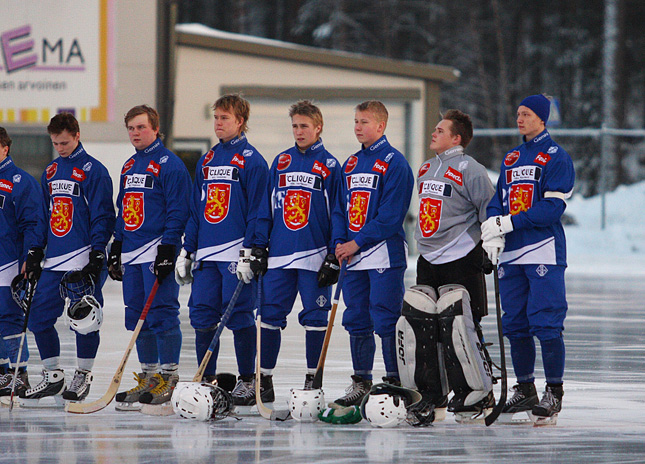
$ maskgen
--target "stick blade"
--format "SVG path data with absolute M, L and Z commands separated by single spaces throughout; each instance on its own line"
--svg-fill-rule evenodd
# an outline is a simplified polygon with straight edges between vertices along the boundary
M 113 397 L 107 400 L 105 398 L 101 398 L 93 402 L 89 403 L 71 402 L 67 402 L 65 406 L 65 411 L 70 413 L 79 414 L 88 414 L 100 411 L 106 407 L 111 403 Z

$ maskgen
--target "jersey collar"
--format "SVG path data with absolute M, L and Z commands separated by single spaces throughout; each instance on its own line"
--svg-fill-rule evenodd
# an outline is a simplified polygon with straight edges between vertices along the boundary
M 442 153 L 437 155 L 441 160 L 445 160 L 446 159 L 454 156 L 463 155 L 464 150 L 462 146 L 461 145 L 457 145 L 457 146 L 452 147 Z
M 8 155 L 6 159 L 1 163 L 0 164 L 0 171 L 2 171 L 9 167 L 9 166 L 13 164 L 12 158 Z

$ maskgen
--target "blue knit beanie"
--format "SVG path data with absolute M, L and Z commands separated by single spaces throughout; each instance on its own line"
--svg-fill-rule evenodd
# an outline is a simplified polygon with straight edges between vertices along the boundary
M 550 112 L 550 102 L 542 93 L 537 95 L 532 95 L 527 97 L 521 102 L 519 106 L 524 106 L 530 109 L 546 124 L 548 120 Z

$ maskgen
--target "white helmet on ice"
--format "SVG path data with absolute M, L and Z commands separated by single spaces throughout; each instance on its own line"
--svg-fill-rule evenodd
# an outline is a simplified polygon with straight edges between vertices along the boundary
M 314 422 L 318 419 L 318 415 L 325 407 L 324 393 L 323 393 L 322 389 L 306 390 L 298 389 L 291 389 L 289 401 L 289 407 L 292 418 L 297 421 L 306 422 Z
M 421 399 L 421 395 L 417 391 L 385 383 L 381 383 L 373 386 L 361 403 L 361 414 L 372 426 L 382 428 L 395 427 L 405 422 L 407 415 L 407 408 L 417 403 Z
M 202 421 L 215 420 L 219 420 L 225 418 L 232 412 L 233 407 L 231 395 L 220 387 L 206 383 L 184 382 L 179 382 L 173 392 L 171 399 L 173 410 L 176 414 L 184 418 Z
M 75 331 L 80 334 L 85 335 L 95 331 L 99 330 L 103 322 L 103 312 L 100 304 L 93 295 L 85 295 L 77 302 L 72 305 L 67 304 L 64 314 L 66 323 Z

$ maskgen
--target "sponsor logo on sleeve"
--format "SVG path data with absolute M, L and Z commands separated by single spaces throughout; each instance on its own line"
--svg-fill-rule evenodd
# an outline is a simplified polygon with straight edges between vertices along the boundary
M 504 165 L 508 167 L 509 167 L 516 163 L 520 156 L 520 152 L 516 150 L 513 151 L 508 153 L 507 154 L 504 160 Z
M 442 200 L 427 197 L 420 200 L 420 206 L 418 218 L 420 230 L 423 237 L 426 238 L 431 237 L 439 228 L 441 216 L 442 204 Z
M 302 187 L 320 191 L 322 187 L 322 181 L 321 177 L 310 173 L 298 172 L 293 172 L 291 173 L 283 173 L 279 175 L 278 183 L 278 187 L 282 188 L 289 187 Z
M 289 230 L 296 231 L 305 227 L 308 223 L 311 201 L 311 192 L 299 189 L 288 189 L 283 203 L 283 218 L 285 225 Z
M 389 152 L 387 156 L 386 154 L 385 160 L 386 164 L 387 162 L 388 164 L 394 155 L 394 152 L 390 152 L 390 154 Z
M 348 174 L 352 172 L 356 166 L 358 162 L 358 158 L 356 156 L 352 155 L 353 156 L 350 156 L 345 165 L 344 171 L 347 175 Z
M 13 182 L 16 183 L 20 183 L 21 179 L 22 178 L 20 174 L 17 174 L 13 176 Z
M 169 159 L 170 158 L 166 155 L 165 155 L 161 157 L 159 161 L 159 164 L 165 164 Z
M 82 169 L 84 170 L 82 171 L 89 172 L 91 170 L 92 166 L 92 162 L 88 162 L 86 163 L 85 163 Z
M 50 229 L 53 235 L 57 237 L 63 237 L 71 230 L 73 223 L 73 217 L 74 207 L 72 198 L 65 196 L 54 196 L 52 199 L 52 203 L 50 221 Z
M 284 154 L 280 154 L 278 159 L 277 170 L 281 171 L 287 168 L 288 168 L 291 163 L 291 156 L 286 153 L 282 153 Z
M 0 182 L 0 190 L 9 193 L 11 193 L 13 189 L 14 184 L 11 182 L 7 180 L 1 179 Z
M 206 181 L 216 180 L 220 180 L 239 181 L 239 171 L 237 167 L 233 166 L 207 166 L 202 168 L 204 179 Z
M 551 146 L 547 151 L 548 154 L 553 154 L 557 152 L 558 150 L 558 146 Z
M 527 181 L 538 181 L 540 178 L 542 169 L 537 166 L 524 166 L 510 169 L 505 171 L 506 179 L 506 183 L 510 184 L 514 182 Z
M 239 154 L 235 154 L 231 160 L 230 164 L 237 166 L 242 169 L 244 169 L 245 165 L 245 161 L 244 157 Z
M 123 165 L 121 174 L 123 175 L 129 171 L 133 166 L 135 162 L 134 158 L 131 158 Z
M 313 173 L 315 173 L 319 174 L 325 179 L 329 176 L 331 172 L 327 167 L 317 160 L 316 160 L 313 165 L 312 170 Z
M 80 188 L 78 183 L 73 181 L 65 180 L 56 180 L 48 183 L 49 190 L 50 196 L 59 195 L 63 194 L 77 197 L 80 196 Z
M 150 172 L 156 177 L 158 177 L 160 172 L 160 165 L 155 162 L 151 160 L 148 165 L 146 169 L 146 172 Z
M 139 229 L 143 224 L 145 219 L 144 198 L 144 192 L 126 192 L 122 201 L 122 216 L 124 223 L 124 229 L 129 232 Z
M 350 200 L 348 208 L 349 229 L 354 232 L 359 232 L 362 228 L 365 225 L 370 201 L 371 192 L 365 191 L 353 191 L 351 194 Z
M 420 183 L 419 190 L 419 195 L 427 195 L 427 194 L 445 197 L 452 197 L 452 186 L 451 184 L 435 180 L 428 180 Z
M 372 167 L 372 171 L 377 172 L 379 172 L 383 175 L 385 175 L 389 167 L 389 164 L 385 162 L 378 159 L 377 160 Z
M 333 158 L 328 158 L 326 161 L 326 166 L 330 168 L 334 168 L 337 164 L 337 160 Z
M 57 163 L 54 163 L 52 164 L 46 168 L 46 179 L 49 180 L 56 174 L 57 170 Z
M 204 166 L 210 162 L 213 158 L 214 157 L 214 153 L 213 150 L 209 150 L 205 156 L 203 162 L 202 161 L 202 166 Z
M 347 181 L 347 186 L 348 190 L 359 188 L 377 189 L 379 180 L 379 176 L 375 174 L 369 174 L 365 173 L 363 174 L 358 174 L 350 175 L 346 177 Z
M 75 167 L 74 167 L 72 171 L 72 176 L 71 174 L 72 179 L 73 179 L 80 182 L 84 181 L 86 179 L 86 175 L 84 171 Z
M 461 186 L 463 186 L 463 174 L 460 172 L 451 167 L 449 167 L 444 174 L 444 177 L 449 179 L 453 181 L 457 184 Z
M 551 158 L 549 155 L 542 152 L 539 152 L 537 156 L 535 157 L 534 162 L 543 166 L 544 166 L 549 162 Z
M 244 149 L 242 154 L 244 157 L 248 157 L 253 155 L 253 150 L 248 149 Z

